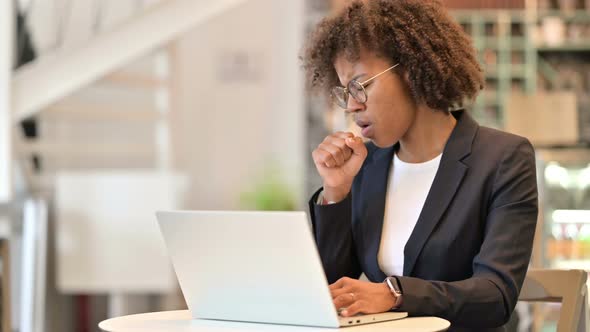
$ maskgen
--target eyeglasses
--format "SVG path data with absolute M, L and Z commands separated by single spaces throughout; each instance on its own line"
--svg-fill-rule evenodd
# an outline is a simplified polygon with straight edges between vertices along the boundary
M 367 84 L 381 75 L 394 68 L 400 64 L 398 63 L 394 65 L 370 78 L 361 83 L 356 80 L 352 80 L 348 83 L 346 88 L 339 86 L 332 88 L 331 93 L 333 99 L 336 104 L 340 107 L 346 110 L 348 107 L 348 103 L 349 93 L 358 103 L 366 103 L 368 98 L 367 93 L 365 88 Z

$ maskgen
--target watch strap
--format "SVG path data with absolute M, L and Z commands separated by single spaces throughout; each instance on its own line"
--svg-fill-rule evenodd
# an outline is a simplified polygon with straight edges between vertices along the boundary
M 401 305 L 403 296 L 403 292 L 398 278 L 394 276 L 390 277 L 387 277 L 384 281 L 385 284 L 389 287 L 390 291 L 396 300 L 392 309 L 398 309 Z

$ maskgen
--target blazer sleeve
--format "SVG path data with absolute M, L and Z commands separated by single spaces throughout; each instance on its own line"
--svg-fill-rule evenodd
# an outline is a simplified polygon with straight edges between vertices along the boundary
M 326 205 L 317 205 L 318 194 L 323 190 L 319 189 L 312 197 L 309 202 L 311 221 L 316 242 L 326 276 L 330 284 L 336 281 L 342 277 L 359 278 L 362 271 L 357 257 L 352 232 L 351 218 L 352 208 L 352 198 L 350 193 L 343 201 L 337 203 Z
M 515 306 L 528 268 L 538 213 L 538 204 L 535 159 L 533 147 L 527 140 L 523 140 L 505 153 L 496 173 L 486 219 L 484 239 L 480 251 L 473 260 L 473 276 L 467 279 L 453 282 L 431 281 L 410 277 L 398 277 L 404 294 L 402 306 L 398 309 L 416 315 L 427 315 L 438 316 L 449 320 L 456 326 L 479 328 L 501 326 L 507 322 Z

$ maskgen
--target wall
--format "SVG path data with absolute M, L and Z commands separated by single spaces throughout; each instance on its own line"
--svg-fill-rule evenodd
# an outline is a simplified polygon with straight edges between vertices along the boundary
M 278 161 L 287 182 L 295 192 L 299 205 L 303 208 L 304 146 L 304 120 L 302 79 L 298 58 L 303 30 L 303 1 L 252 0 L 210 23 L 195 30 L 181 40 L 178 45 L 179 63 L 179 111 L 175 141 L 184 144 L 176 144 L 178 165 L 186 166 L 192 177 L 192 193 L 187 204 L 192 209 L 230 209 L 239 208 L 240 192 L 249 189 L 256 180 L 273 160 Z

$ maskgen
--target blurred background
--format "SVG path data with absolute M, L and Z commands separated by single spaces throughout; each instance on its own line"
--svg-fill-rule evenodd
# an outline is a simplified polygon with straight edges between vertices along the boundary
M 349 3 L 345 0 L 0 0 L 0 324 L 3 331 L 98 331 L 97 323 L 106 318 L 135 313 L 186 308 L 155 223 L 155 209 L 196 209 L 305 210 L 308 198 L 321 184 L 311 160 L 311 151 L 330 131 L 358 129 L 324 98 L 305 94 L 299 54 L 306 36 L 320 19 Z M 590 269 L 590 0 L 444 0 L 445 4 L 472 39 L 486 74 L 486 88 L 468 109 L 481 124 L 527 136 L 536 146 L 541 207 L 531 267 Z M 560 305 L 519 305 L 510 327 L 514 331 L 553 331 Z

